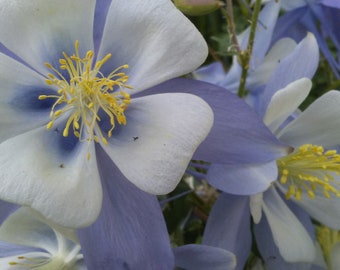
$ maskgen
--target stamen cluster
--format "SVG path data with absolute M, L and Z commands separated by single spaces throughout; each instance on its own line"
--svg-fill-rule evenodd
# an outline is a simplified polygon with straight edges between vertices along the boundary
M 55 74 L 49 73 L 45 82 L 49 85 L 53 85 L 58 87 L 57 95 L 39 95 L 39 100 L 50 98 L 56 99 L 51 109 L 50 116 L 51 120 L 47 125 L 47 129 L 51 129 L 57 119 L 63 115 L 68 115 L 68 119 L 63 130 L 63 136 L 67 137 L 71 128 L 74 135 L 81 141 L 93 141 L 107 143 L 106 137 L 104 136 L 98 123 L 102 120 L 98 113 L 101 109 L 109 118 L 111 127 L 107 133 L 107 137 L 111 137 L 116 122 L 122 125 L 126 125 L 126 119 L 124 112 L 130 103 L 130 95 L 124 89 L 132 89 L 132 87 L 126 84 L 129 76 L 119 70 L 128 68 L 128 65 L 122 65 L 111 72 L 108 76 L 104 76 L 100 71 L 102 66 L 112 55 L 108 54 L 101 60 L 96 62 L 93 68 L 93 61 L 94 55 L 93 51 L 88 51 L 83 59 L 79 55 L 79 42 L 75 41 L 75 55 L 69 56 L 63 51 L 64 58 L 59 59 L 60 69 L 66 71 L 70 79 L 67 79 L 55 68 L 50 63 L 45 63 L 46 67 L 52 70 Z
M 280 177 L 280 183 L 290 185 L 286 194 L 286 198 L 290 199 L 293 195 L 297 200 L 301 199 L 303 190 L 305 190 L 311 199 L 315 199 L 315 191 L 319 188 L 323 188 L 323 193 L 326 198 L 330 198 L 332 193 L 340 198 L 339 183 L 335 181 L 334 176 L 340 174 L 340 156 L 336 150 L 331 150 L 325 151 L 323 147 L 316 145 L 306 144 L 299 147 L 297 150 L 290 154 L 277 160 Z

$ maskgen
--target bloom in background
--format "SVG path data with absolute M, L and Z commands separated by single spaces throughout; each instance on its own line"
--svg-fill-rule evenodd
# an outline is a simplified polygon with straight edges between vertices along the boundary
M 270 1 L 262 10 L 259 15 L 259 22 L 257 26 L 254 43 L 246 84 L 246 89 L 250 92 L 250 96 L 256 96 L 261 89 L 266 83 L 279 61 L 292 51 L 296 44 L 292 39 L 283 39 L 270 48 L 271 39 L 280 8 L 280 3 L 275 1 Z M 234 56 L 232 65 L 226 73 L 221 62 L 216 62 L 200 68 L 192 73 L 194 78 L 221 86 L 236 94 L 239 86 L 242 70 L 237 56 Z M 246 50 L 249 38 L 250 27 L 238 36 L 236 36 L 241 50 Z
M 334 73 L 339 80 L 340 76 L 340 63 L 338 58 L 334 56 L 329 46 L 330 42 L 335 47 L 337 56 L 340 50 L 340 35 L 338 29 L 340 22 L 340 2 L 337 0 L 281 0 L 282 8 L 287 12 L 278 19 L 273 36 L 273 43 L 284 37 L 290 37 L 298 42 L 303 39 L 307 32 L 312 32 L 315 36 L 318 42 L 321 51 L 329 63 Z
M 339 183 L 340 157 L 334 150 L 326 151 L 319 145 L 329 148 L 333 145 L 337 145 L 336 134 L 340 131 L 332 125 L 339 127 L 339 111 L 336 104 L 340 101 L 340 93 L 336 91 L 331 91 L 320 98 L 294 120 L 277 133 L 280 140 L 292 146 L 293 152 L 276 160 L 278 171 L 278 178 L 265 192 L 251 196 L 230 195 L 230 193 L 246 195 L 245 191 L 250 192 L 250 188 L 247 182 L 274 181 L 272 169 L 260 164 L 253 164 L 246 166 L 227 167 L 213 164 L 209 170 L 207 178 L 212 184 L 217 183 L 220 189 L 226 192 L 220 196 L 210 216 L 203 239 L 204 244 L 220 247 L 235 253 L 238 257 L 242 269 L 242 263 L 248 258 L 251 240 L 250 227 L 250 213 L 253 217 L 255 238 L 260 252 L 270 269 L 283 269 L 293 263 L 311 264 L 315 260 L 314 229 L 309 216 L 333 228 L 339 228 L 340 209 L 339 192 L 337 187 Z M 304 78 L 279 91 L 274 95 L 265 118 L 267 122 L 270 118 L 269 114 L 274 112 L 271 108 L 277 108 L 276 112 L 282 113 L 281 121 L 277 122 L 278 128 L 285 119 L 284 115 L 289 116 L 293 110 L 286 110 L 282 109 L 295 106 L 293 101 L 307 95 L 310 87 Z M 223 186 L 226 177 L 233 178 L 233 190 L 227 183 Z M 235 234 L 243 238 L 236 243 Z M 314 145 L 301 145 L 305 142 L 309 142 Z M 330 131 L 324 134 L 325 129 Z
M 224 4 L 223 2 L 219 0 L 174 0 L 174 3 L 178 9 L 179 8 L 184 14 L 195 16 L 207 14 L 212 12 L 225 5 Z
M 134 94 L 163 81 L 189 72 L 203 62 L 207 54 L 207 47 L 202 37 L 190 22 L 168 1 L 135 1 L 131 4 L 121 0 L 107 1 L 48 1 L 36 0 L 27 2 L 2 0 L 0 38 L 2 45 L 0 57 L 1 134 L 1 149 L 0 197 L 8 201 L 32 206 L 48 218 L 67 226 L 77 227 L 89 225 L 96 219 L 101 209 L 102 191 L 100 180 L 106 175 L 99 175 L 97 152 L 103 152 L 110 157 L 113 169 L 114 163 L 126 178 L 142 190 L 154 194 L 167 193 L 176 186 L 196 148 L 209 132 L 213 117 L 210 107 L 199 98 L 190 94 L 172 93 L 134 98 Z M 115 182 L 115 175 L 109 180 Z
M 1 269 L 76 269 L 83 270 L 87 269 L 84 263 L 83 256 L 80 251 L 80 247 L 74 230 L 63 228 L 44 219 L 42 215 L 28 207 L 22 207 L 10 215 L 2 224 L 0 228 L 0 263 Z
M 290 55 L 281 60 L 268 82 L 261 98 L 261 103 L 258 109 L 258 114 L 264 117 L 264 122 L 275 136 L 284 144 L 293 147 L 286 152 L 285 156 L 264 162 L 257 162 L 246 164 L 230 165 L 231 161 L 221 158 L 210 166 L 207 178 L 212 185 L 225 192 L 219 198 L 210 216 L 203 239 L 204 244 L 221 247 L 234 253 L 238 259 L 237 269 L 242 269 L 249 254 L 251 244 L 250 223 L 250 212 L 256 223 L 261 222 L 256 228 L 264 228 L 264 224 L 268 218 L 267 228 L 256 234 L 260 236 L 257 240 L 263 258 L 270 258 L 270 254 L 278 258 L 282 256 L 287 262 L 313 262 L 315 251 L 313 241 L 313 227 L 310 219 L 306 212 L 314 218 L 320 221 L 335 227 L 339 226 L 339 210 L 336 206 L 337 192 L 327 184 L 327 179 L 323 177 L 329 173 L 333 175 L 335 182 L 338 168 L 336 153 L 322 150 L 321 145 L 328 148 L 337 144 L 335 137 L 338 132 L 336 128 L 339 116 L 336 101 L 340 97 L 338 92 L 331 92 L 321 98 L 307 110 L 292 121 L 290 117 L 308 94 L 311 86 L 310 81 L 304 77 L 312 77 L 317 67 L 318 49 L 316 42 L 312 35 L 308 35 L 293 51 Z M 295 149 L 298 156 L 303 149 L 298 151 L 298 147 L 307 143 L 320 146 L 304 146 L 311 150 L 320 150 L 320 157 L 323 161 L 327 155 L 335 155 L 331 157 L 334 167 L 318 168 L 312 166 L 316 161 L 305 160 L 307 164 L 312 165 L 309 175 L 318 178 L 318 184 L 312 184 L 315 197 L 308 189 L 303 192 L 303 196 L 298 192 L 290 194 L 294 185 L 296 192 L 308 184 L 307 176 L 299 180 L 298 173 L 306 169 L 300 163 L 296 163 L 291 167 L 279 163 L 287 158 L 293 160 L 296 154 L 289 154 Z M 291 179 L 286 182 L 273 181 L 286 173 L 285 169 L 290 170 Z M 325 198 L 324 189 L 334 191 L 330 198 Z M 281 193 L 287 194 L 291 201 L 285 201 Z M 258 193 L 267 190 L 267 191 L 249 199 L 249 195 Z M 250 140 L 254 139 L 246 134 L 242 134 Z M 252 151 L 261 152 L 249 149 L 248 154 L 252 156 Z M 294 134 L 290 134 L 292 126 L 295 130 Z M 291 121 L 288 126 L 286 118 Z M 268 236 L 265 241 L 263 236 Z M 296 205 L 302 206 L 303 210 Z M 270 243 L 268 237 L 272 239 Z

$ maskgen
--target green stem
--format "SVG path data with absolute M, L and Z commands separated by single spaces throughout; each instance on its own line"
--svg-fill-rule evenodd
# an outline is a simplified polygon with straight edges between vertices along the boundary
M 238 91 L 238 96 L 242 98 L 243 97 L 247 94 L 247 92 L 245 88 L 246 84 L 246 80 L 248 73 L 251 57 L 254 43 L 258 19 L 261 8 L 261 0 L 256 0 L 254 7 L 251 24 L 249 38 L 247 48 L 245 51 L 241 51 L 239 55 L 239 60 L 242 68 L 242 72 L 240 80 L 240 83 Z
M 232 0 L 226 0 L 226 8 L 227 9 L 223 10 L 226 17 L 227 22 L 227 26 L 230 37 L 233 44 L 233 50 L 234 48 L 239 55 L 241 52 L 236 35 L 234 20 L 233 13 L 233 9 Z

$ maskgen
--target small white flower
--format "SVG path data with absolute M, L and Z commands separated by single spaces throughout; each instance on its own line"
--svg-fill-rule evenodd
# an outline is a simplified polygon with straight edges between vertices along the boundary
M 27 270 L 31 269 L 50 270 L 83 270 L 87 269 L 84 263 L 83 256 L 80 252 L 80 248 L 75 231 L 52 224 L 44 219 L 42 215 L 28 207 L 22 207 L 7 218 L 0 227 L 0 268 L 6 270 Z

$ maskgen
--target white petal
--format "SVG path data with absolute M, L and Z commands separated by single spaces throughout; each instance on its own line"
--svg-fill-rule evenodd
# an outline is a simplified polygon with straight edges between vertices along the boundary
M 60 231 L 56 231 L 54 228 L 49 226 L 49 222 L 39 213 L 31 208 L 27 207 L 22 207 L 9 216 L 2 224 L 0 228 L 0 240 L 9 243 L 30 247 L 32 251 L 42 249 L 46 251 L 46 254 L 36 253 L 38 254 L 31 253 L 26 255 L 27 261 L 31 259 L 32 267 L 33 269 L 34 259 L 37 258 L 41 258 L 41 256 L 46 258 L 46 262 L 45 269 L 60 269 L 62 262 L 73 262 L 79 254 L 80 247 L 77 242 L 75 243 L 68 240 Z M 74 238 L 76 236 L 76 231 L 66 228 L 62 228 L 62 231 L 67 231 L 72 232 Z M 17 257 L 16 259 L 12 258 L 12 261 L 24 263 L 26 260 L 21 260 Z M 17 247 L 13 247 L 13 251 L 14 253 Z M 21 250 L 17 250 L 17 252 L 21 252 Z M 50 256 L 52 260 L 48 260 Z M 79 268 L 71 268 L 75 270 Z
M 27 246 L 38 248 L 42 248 L 51 253 L 55 253 L 58 249 L 58 244 L 53 229 L 46 224 L 40 220 L 41 217 L 39 213 L 30 208 L 26 207 L 22 207 L 16 211 L 5 220 L 2 224 L 0 228 L 0 237 L 1 241 L 5 241 L 9 243 L 17 244 Z
M 40 128 L 23 134 L 8 140 L 0 144 L 0 152 L 2 153 L 0 157 L 0 198 L 16 203 L 30 206 L 40 212 L 48 218 L 62 225 L 70 227 L 77 227 L 86 226 L 93 222 L 99 213 L 101 207 L 102 193 L 96 162 L 95 153 L 91 156 L 90 160 L 87 160 L 88 149 L 86 143 L 82 144 L 79 143 L 70 151 L 70 145 L 60 145 L 66 141 L 60 133 L 52 130 L 47 132 L 45 128 Z M 91 143 L 89 151 L 94 153 L 94 147 Z
M 147 96 L 140 98 L 133 99 L 130 107 L 126 110 L 127 120 L 127 125 L 115 130 L 109 142 L 110 146 L 103 145 L 104 149 L 124 175 L 133 183 L 142 190 L 155 194 L 160 194 L 167 193 L 174 189 L 182 176 L 194 152 L 198 146 L 207 135 L 213 123 L 213 114 L 211 109 L 203 100 L 196 96 L 188 94 L 178 93 L 164 94 Z
M 43 77 L 27 67 L 3 54 L 0 54 L 0 127 L 0 142 L 8 138 L 42 125 L 49 121 L 49 110 L 38 109 L 34 110 L 30 105 L 36 101 L 36 108 L 44 102 L 38 100 L 39 90 L 48 89 Z M 44 94 L 42 91 L 40 94 Z
M 316 243 L 316 255 L 315 259 L 313 263 L 314 264 L 317 266 L 321 267 L 321 269 L 327 269 L 327 267 L 323 253 L 323 252 L 319 243 L 317 241 Z M 335 269 L 339 268 L 340 270 L 340 263 L 339 261 L 339 266 L 336 268 Z
M 308 95 L 311 89 L 312 85 L 310 79 L 306 78 L 302 78 L 289 84 L 284 88 L 276 92 L 273 96 L 267 108 L 266 113 L 263 120 L 265 124 L 269 127 L 271 131 L 275 132 L 280 125 L 292 114 L 305 99 Z
M 332 269 L 340 269 L 340 255 L 339 257 L 340 251 L 340 243 L 336 243 L 338 244 L 335 244 L 331 251 L 330 258 L 331 256 L 331 263 Z
M 263 210 L 267 218 L 275 242 L 283 258 L 288 262 L 297 262 L 301 261 L 308 262 L 313 262 L 315 255 L 315 249 L 314 244 L 307 231 L 288 207 L 283 201 L 275 189 L 276 188 L 271 188 L 264 193 L 263 199 L 264 201 L 263 206 Z
M 249 75 L 247 79 L 247 87 L 254 87 L 266 84 L 276 67 L 279 63 L 281 59 L 283 59 L 290 53 L 291 53 L 296 46 L 296 42 L 289 38 L 284 38 L 276 42 L 264 58 L 262 63 L 257 67 L 253 70 L 249 70 Z
M 250 196 L 250 203 L 249 201 L 250 206 L 250 210 L 254 223 L 257 224 L 259 223 L 262 217 L 262 212 L 263 198 L 263 194 L 262 192 L 255 195 Z
M 139 91 L 169 79 L 183 75 L 192 71 L 202 64 L 208 53 L 206 44 L 202 36 L 189 20 L 168 0 L 135 0 L 132 5 L 124 0 L 114 0 L 110 7 L 106 24 L 104 30 L 102 43 L 99 53 L 99 59 L 108 53 L 112 53 L 112 58 L 108 61 L 107 65 L 113 68 L 125 64 L 129 64 L 130 68 L 127 74 L 130 76 L 129 83 L 135 88 L 134 92 Z
M 304 111 L 292 122 L 283 129 L 278 135 L 280 140 L 292 146 L 296 147 L 306 143 L 311 144 L 321 145 L 325 147 L 328 147 L 340 144 L 340 110 L 339 106 L 340 102 L 340 92 L 335 90 L 328 92 L 319 98 Z
M 43 63 L 48 62 L 54 59 L 56 64 L 63 51 L 72 54 L 74 53 L 74 42 L 79 39 L 82 54 L 93 48 L 93 22 L 95 1 L 89 0 L 61 0 L 57 1 L 49 0 L 37 0 L 33 1 L 17 0 L 0 0 L 0 30 L 1 42 L 8 48 L 18 55 L 36 69 L 40 71 L 45 70 Z
M 307 5 L 306 0 L 282 0 L 281 3 L 282 9 L 286 10 L 287 11 L 299 8 Z
M 310 216 L 329 227 L 334 228 L 332 229 L 340 230 L 340 198 L 332 194 L 331 193 L 331 198 L 326 198 L 321 190 L 315 191 L 315 199 L 310 199 L 307 194 L 303 194 L 302 198 L 300 201 L 293 199 L 297 204 L 307 212 Z

